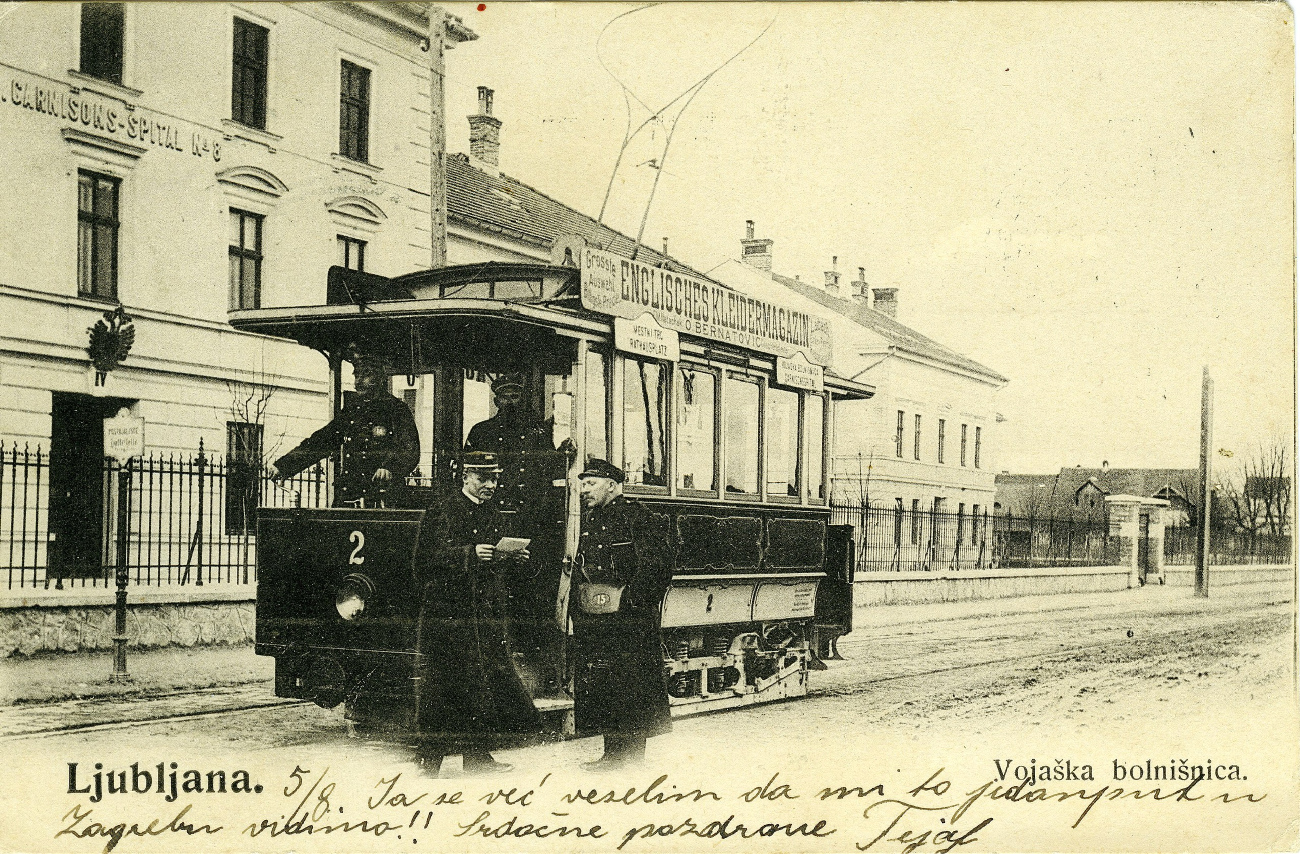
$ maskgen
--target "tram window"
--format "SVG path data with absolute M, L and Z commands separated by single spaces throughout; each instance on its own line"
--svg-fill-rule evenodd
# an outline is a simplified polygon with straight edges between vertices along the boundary
M 467 442 L 470 430 L 477 424 L 490 418 L 494 413 L 494 403 L 490 376 L 484 372 L 467 370 L 463 384 L 462 409 L 462 445 Z
M 760 388 L 757 382 L 738 376 L 728 376 L 726 383 L 724 403 L 726 441 L 725 490 L 729 493 L 757 494 L 758 490 L 759 436 L 759 408 Z
M 715 429 L 717 380 L 713 373 L 683 366 L 680 370 L 681 387 L 678 399 L 676 429 L 677 448 L 676 465 L 678 487 L 683 490 L 716 491 L 717 487 L 715 463 L 716 436 Z
M 589 351 L 587 355 L 584 397 L 585 405 L 585 452 L 588 456 L 609 459 L 607 425 L 607 410 L 606 391 L 608 387 L 607 376 L 607 357 L 598 351 Z
M 493 284 L 492 297 L 499 300 L 513 300 L 539 297 L 541 293 L 541 281 L 500 281 Z
M 795 392 L 784 389 L 769 387 L 765 407 L 766 427 L 764 435 L 764 444 L 766 452 L 766 495 L 770 498 L 799 498 L 798 476 L 799 444 L 799 395 Z
M 815 502 L 825 501 L 824 452 L 825 420 L 825 399 L 818 395 L 807 395 L 805 409 L 808 440 L 808 466 L 806 476 L 808 498 Z
M 623 467 L 628 485 L 667 487 L 665 429 L 667 402 L 667 372 L 661 363 L 625 358 L 623 362 Z

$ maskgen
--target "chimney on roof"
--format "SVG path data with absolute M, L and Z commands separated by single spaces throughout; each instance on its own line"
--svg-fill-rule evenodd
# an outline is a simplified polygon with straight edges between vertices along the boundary
M 837 269 L 837 256 L 832 256 L 832 269 L 824 272 L 825 280 L 825 288 L 827 292 L 833 296 L 841 297 L 840 288 L 840 274 Z
M 499 157 L 501 121 L 492 115 L 494 90 L 484 86 L 478 86 L 478 114 L 469 116 L 470 132 L 470 153 L 474 166 L 485 172 L 495 175 L 499 174 Z
M 662 238 L 662 253 L 667 259 L 668 255 L 669 238 L 666 236 Z
M 869 287 L 865 279 L 865 268 L 859 266 L 858 271 L 859 275 L 857 279 L 850 284 L 851 296 L 854 302 L 869 306 L 870 304 L 870 294 Z
M 755 230 L 753 220 L 746 220 L 746 237 L 742 241 L 742 262 L 770 274 L 772 267 L 772 249 L 773 241 L 769 239 L 758 239 L 754 238 Z
M 874 310 L 892 318 L 896 318 L 898 309 L 897 288 L 889 287 L 879 287 L 871 289 L 873 299 L 872 306 Z

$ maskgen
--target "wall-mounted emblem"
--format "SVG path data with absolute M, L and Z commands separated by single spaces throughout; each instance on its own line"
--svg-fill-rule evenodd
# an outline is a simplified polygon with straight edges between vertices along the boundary
M 96 372 L 95 386 L 103 386 L 109 373 L 127 358 L 134 343 L 135 331 L 132 320 L 119 305 L 113 311 L 106 311 L 101 319 L 96 322 L 94 326 L 88 328 L 89 340 L 87 351 Z

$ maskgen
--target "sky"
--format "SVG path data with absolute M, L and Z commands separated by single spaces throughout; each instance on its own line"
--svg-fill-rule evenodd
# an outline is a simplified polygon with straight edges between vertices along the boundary
M 1295 421 L 1294 21 L 1284 3 L 672 3 L 645 8 L 609 3 L 495 3 L 446 5 L 480 36 L 447 52 L 448 147 L 465 152 L 478 84 L 495 89 L 494 114 L 502 120 L 501 171 L 596 216 L 610 191 L 604 222 L 635 236 L 657 171 L 660 175 L 643 238 L 703 272 L 738 256 L 745 220 L 754 219 L 758 236 L 774 239 L 774 270 L 817 283 L 837 255 L 839 271 L 899 290 L 899 320 L 1011 378 L 997 394 L 999 469 L 1048 473 L 1062 466 L 1193 467 L 1198 459 L 1201 369 L 1208 365 L 1215 384 L 1214 446 L 1237 455 L 1277 435 L 1290 443 Z M 685 97 L 634 137 L 615 172 L 631 106 L 634 128 L 712 71 L 712 75 L 677 116 Z

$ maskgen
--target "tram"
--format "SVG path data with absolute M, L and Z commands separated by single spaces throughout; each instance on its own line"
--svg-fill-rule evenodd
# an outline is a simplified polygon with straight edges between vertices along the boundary
M 446 267 L 389 278 L 334 267 L 329 272 L 325 304 L 232 311 L 229 322 L 240 330 L 288 338 L 325 355 L 334 413 L 343 406 L 347 354 L 356 341 L 381 350 L 394 371 L 392 387 L 414 409 L 424 454 L 404 507 L 258 510 L 256 653 L 275 657 L 275 693 L 331 707 L 347 701 L 400 724 L 413 725 L 421 686 L 417 636 L 420 600 L 415 558 L 424 510 L 460 486 L 455 467 L 471 427 L 494 412 L 489 382 L 504 373 L 522 375 L 525 401 L 577 455 L 557 452 L 553 477 L 543 485 L 543 533 L 531 548 L 535 570 L 558 579 L 576 553 L 580 519 L 576 475 L 587 458 L 602 457 L 624 468 L 624 492 L 666 518 L 673 576 L 662 606 L 663 668 L 675 716 L 804 695 L 812 672 L 837 656 L 836 641 L 852 629 L 853 540 L 850 526 L 832 525 L 828 498 L 832 411 L 837 400 L 868 398 L 874 389 L 827 371 L 831 341 L 825 320 L 738 293 L 716 282 L 608 253 L 575 237 L 557 241 L 551 263 L 487 263 Z M 515 656 L 542 712 L 572 709 L 562 694 L 546 696 L 534 662 Z

